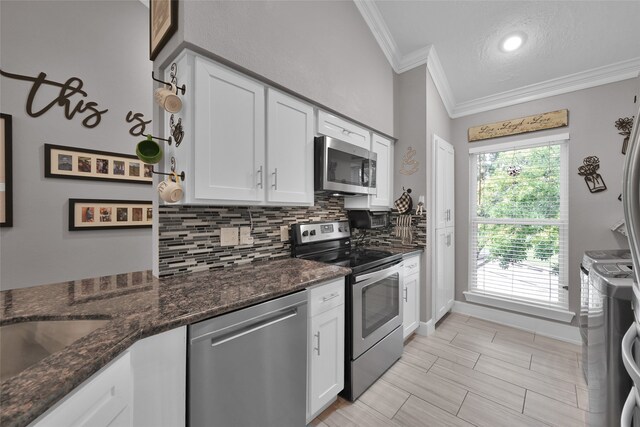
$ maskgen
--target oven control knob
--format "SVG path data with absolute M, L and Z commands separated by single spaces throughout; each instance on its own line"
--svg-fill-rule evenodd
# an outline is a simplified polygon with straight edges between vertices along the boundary
M 311 230 L 310 233 L 311 236 L 315 236 L 316 234 L 316 230 Z
M 342 227 L 339 227 L 338 230 L 340 232 L 344 231 L 343 230 Z
M 309 232 L 306 230 L 302 232 L 302 236 L 306 237 L 307 235 L 308 237 Z

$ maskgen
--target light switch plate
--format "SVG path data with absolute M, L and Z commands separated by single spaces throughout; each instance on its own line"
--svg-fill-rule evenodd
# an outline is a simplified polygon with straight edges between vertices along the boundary
M 220 238 L 221 246 L 233 246 L 238 245 L 239 241 L 238 240 L 238 227 L 228 227 L 226 228 L 221 228 Z
M 280 229 L 280 239 L 283 243 L 284 242 L 289 240 L 289 227 L 287 226 L 281 226 Z

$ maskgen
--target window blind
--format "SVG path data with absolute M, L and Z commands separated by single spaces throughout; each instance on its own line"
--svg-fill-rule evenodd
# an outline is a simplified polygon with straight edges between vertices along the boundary
M 567 180 L 567 141 L 551 141 L 519 148 L 517 143 L 506 147 L 502 145 L 499 151 L 477 151 L 470 155 L 471 168 L 470 281 L 471 292 L 525 303 L 566 309 L 568 305 L 567 275 L 568 235 Z

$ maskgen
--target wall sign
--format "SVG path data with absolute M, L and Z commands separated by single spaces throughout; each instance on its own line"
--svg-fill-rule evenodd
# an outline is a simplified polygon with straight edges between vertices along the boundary
M 536 131 L 556 128 L 568 126 L 568 109 L 555 111 L 509 120 L 478 126 L 469 128 L 468 133 L 468 141 L 470 142 Z
M 140 161 L 137 156 L 110 152 L 49 144 L 45 144 L 45 178 L 59 178 L 92 180 L 135 183 L 152 185 L 153 177 L 153 167 Z
M 137 122 L 130 128 L 129 133 L 133 136 L 142 136 L 147 134 L 146 130 L 146 126 L 152 122 L 151 120 L 147 121 L 144 120 L 144 114 L 139 112 L 133 114 L 133 111 L 129 111 L 127 114 L 125 119 L 127 123 L 132 123 Z

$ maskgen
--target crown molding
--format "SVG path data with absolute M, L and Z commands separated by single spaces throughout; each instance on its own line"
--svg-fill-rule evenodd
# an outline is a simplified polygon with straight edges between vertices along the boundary
M 549 80 L 493 95 L 459 103 L 455 105 L 451 118 L 456 118 L 518 104 L 562 94 L 638 77 L 640 70 L 640 57 L 629 60 Z
M 396 73 L 400 74 L 426 63 L 436 87 L 450 118 L 456 118 L 562 94 L 637 77 L 640 73 L 640 57 L 526 86 L 496 94 L 464 102 L 456 103 L 454 95 L 443 68 L 433 45 L 428 45 L 405 55 L 402 55 L 375 2 L 371 0 L 353 0 L 360 13 L 367 24 L 391 66 Z
M 398 73 L 398 67 L 400 56 L 399 49 L 388 28 L 379 10 L 374 2 L 370 0 L 353 0 L 356 6 L 375 38 L 392 68 Z
M 432 46 L 427 59 L 427 67 L 446 110 L 449 116 L 452 117 L 456 104 L 455 98 L 452 91 L 445 73 L 438 56 L 435 47 Z

